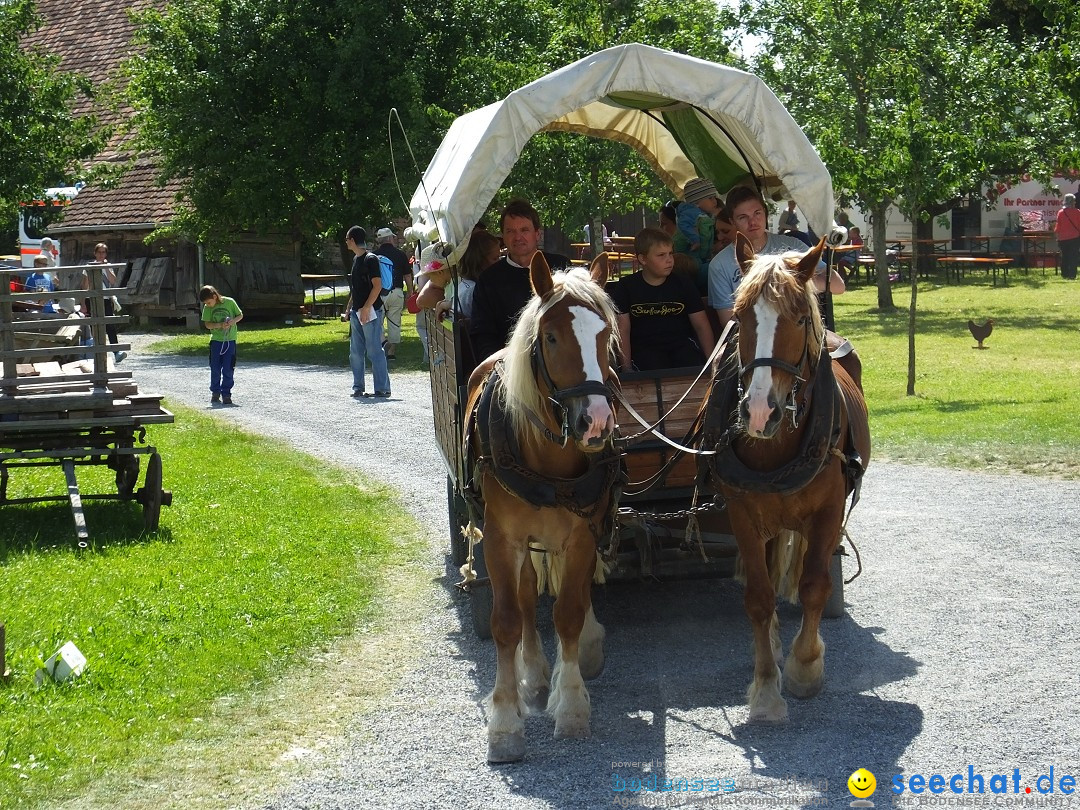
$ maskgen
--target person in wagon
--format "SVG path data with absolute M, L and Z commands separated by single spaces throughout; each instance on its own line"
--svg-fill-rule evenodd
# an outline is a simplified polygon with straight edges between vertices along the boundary
M 673 237 L 675 252 L 690 256 L 699 270 L 697 278 L 699 289 L 703 294 L 706 289 L 708 266 L 712 253 L 715 226 L 714 217 L 723 208 L 715 186 L 711 181 L 699 177 L 688 181 L 684 188 L 684 201 L 677 209 L 677 230 Z
M 469 330 L 476 358 L 483 359 L 504 347 L 520 312 L 532 296 L 529 265 L 542 237 L 539 214 L 527 201 L 519 198 L 511 200 L 503 210 L 500 217 L 501 235 L 507 254 L 485 270 L 477 280 L 473 291 L 472 314 Z M 548 264 L 552 270 L 568 269 L 573 265 L 566 256 L 543 251 Z
M 774 255 L 791 251 L 806 253 L 807 245 L 796 238 L 773 233 L 767 231 L 767 215 L 764 200 L 756 190 L 745 186 L 739 186 L 728 194 L 726 206 L 735 229 L 749 240 L 757 255 Z M 716 310 L 722 328 L 732 319 L 735 293 L 741 278 L 741 273 L 735 253 L 735 245 L 731 244 L 719 252 L 709 264 L 708 281 L 708 296 L 710 305 Z M 834 295 L 842 294 L 846 288 L 843 280 L 834 269 L 829 276 L 829 290 Z M 826 265 L 821 263 L 815 276 L 815 283 L 819 292 L 825 291 Z
M 441 319 L 446 317 L 453 321 L 455 311 L 459 311 L 465 319 L 472 316 L 472 304 L 476 281 L 486 269 L 501 259 L 501 244 L 499 239 L 489 232 L 482 230 L 474 230 L 469 243 L 461 258 L 459 266 L 458 281 L 450 280 L 443 290 L 443 299 L 434 306 L 436 316 Z
M 635 250 L 641 270 L 631 275 L 623 277 L 614 285 L 611 296 L 618 311 L 619 350 L 621 365 L 624 370 L 652 370 L 666 368 L 701 367 L 713 350 L 714 340 L 701 298 L 691 280 L 680 273 L 673 273 L 675 258 L 672 240 L 663 230 L 646 227 L 635 236 Z

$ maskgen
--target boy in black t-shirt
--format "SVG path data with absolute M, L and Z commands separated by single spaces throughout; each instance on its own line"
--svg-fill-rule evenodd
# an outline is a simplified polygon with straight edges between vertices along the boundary
M 659 229 L 647 228 L 636 234 L 635 251 L 642 268 L 639 272 L 621 279 L 614 286 L 612 298 L 618 309 L 618 326 L 620 334 L 620 360 L 623 370 L 647 370 L 701 366 L 713 350 L 714 339 L 701 299 L 692 281 L 679 274 L 673 274 L 674 252 L 672 238 Z

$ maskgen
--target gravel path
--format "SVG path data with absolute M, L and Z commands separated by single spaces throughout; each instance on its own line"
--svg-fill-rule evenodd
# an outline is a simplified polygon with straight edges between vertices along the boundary
M 1057 806 L 1065 806 L 1060 777 L 1080 774 L 1076 650 L 1080 600 L 1077 506 L 1080 483 L 874 462 L 849 527 L 862 553 L 864 574 L 847 588 L 848 616 L 825 623 L 826 685 L 819 697 L 803 702 L 789 698 L 790 722 L 778 727 L 748 725 L 744 694 L 751 675 L 750 634 L 738 587 L 731 580 L 609 585 L 596 609 L 607 630 L 607 668 L 591 685 L 593 739 L 556 742 L 545 715 L 527 720 L 528 757 L 524 763 L 496 768 L 485 765 L 486 737 L 478 701 L 494 685 L 494 648 L 472 636 L 467 603 L 454 593 L 447 555 L 444 471 L 434 443 L 428 382 L 425 374 L 392 374 L 394 397 L 388 401 L 353 401 L 348 371 L 245 364 L 241 355 L 234 395 L 239 407 L 215 411 L 223 419 L 387 481 L 408 482 L 402 501 L 431 537 L 430 592 L 415 609 L 422 618 L 416 642 L 429 652 L 394 686 L 381 709 L 355 719 L 321 764 L 261 806 L 268 808 L 599 808 L 613 805 L 767 807 L 848 806 L 847 775 L 862 766 L 877 774 L 877 807 L 891 803 L 890 781 L 895 774 L 967 774 L 969 765 L 986 776 L 986 804 L 1036 806 L 1036 778 L 1053 767 Z M 208 408 L 205 361 L 135 353 L 127 362 L 143 389 L 163 393 L 172 401 Z M 614 785 L 655 772 L 668 779 L 734 780 L 735 794 L 702 792 L 640 796 L 612 790 Z M 798 613 L 788 606 L 780 611 L 786 650 L 798 624 Z M 1008 797 L 990 796 L 990 776 L 1008 774 Z M 370 442 L 368 416 L 377 418 L 382 441 Z M 542 631 L 553 657 L 551 618 L 544 617 Z M 1012 795 L 1013 768 L 1020 769 L 1020 795 Z

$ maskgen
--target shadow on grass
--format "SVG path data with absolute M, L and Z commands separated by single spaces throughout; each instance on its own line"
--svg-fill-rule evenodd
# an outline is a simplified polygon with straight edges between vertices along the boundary
M 877 415 L 907 414 L 912 412 L 915 402 L 920 410 L 928 408 L 943 414 L 961 414 L 971 412 L 984 412 L 990 407 L 1016 405 L 1016 399 L 1008 396 L 996 397 L 989 393 L 976 400 L 946 400 L 924 397 L 918 397 L 892 402 L 885 402 L 875 405 L 873 412 Z M 1057 394 L 1036 399 L 1024 400 L 1027 405 L 1050 405 L 1068 402 L 1068 397 L 1063 394 Z
M 241 331 L 238 344 L 237 360 L 240 365 L 246 362 L 294 364 L 346 369 L 349 365 L 349 347 L 347 326 L 336 319 L 314 320 L 299 320 L 291 325 L 278 322 L 245 322 L 250 327 Z M 396 359 L 390 361 L 390 371 L 427 371 L 427 366 L 423 359 L 423 350 L 418 336 L 403 324 L 401 343 L 397 346 Z M 208 351 L 208 335 L 199 335 L 197 341 L 189 332 L 182 335 L 166 335 L 165 340 L 180 339 L 156 351 L 179 356 L 205 357 Z
M 6 564 L 8 555 L 70 550 L 77 550 L 77 537 L 73 515 L 67 500 L 25 504 L 11 504 L 0 506 L 4 529 L 0 533 L 0 565 Z M 148 533 L 144 530 L 143 507 L 137 501 L 90 500 L 84 495 L 83 509 L 89 534 L 89 549 L 93 550 L 112 545 L 127 545 L 146 542 L 172 542 L 171 530 L 163 526 L 156 532 Z

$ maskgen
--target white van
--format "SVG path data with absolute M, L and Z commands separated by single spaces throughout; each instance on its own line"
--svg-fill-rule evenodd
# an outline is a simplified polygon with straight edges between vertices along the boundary
M 34 260 L 41 252 L 41 243 L 48 227 L 62 219 L 65 209 L 80 191 L 78 186 L 48 188 L 41 198 L 19 204 L 19 215 L 18 220 L 21 266 L 25 268 L 33 267 Z M 59 240 L 55 239 L 52 254 L 53 266 L 62 265 L 59 249 Z

